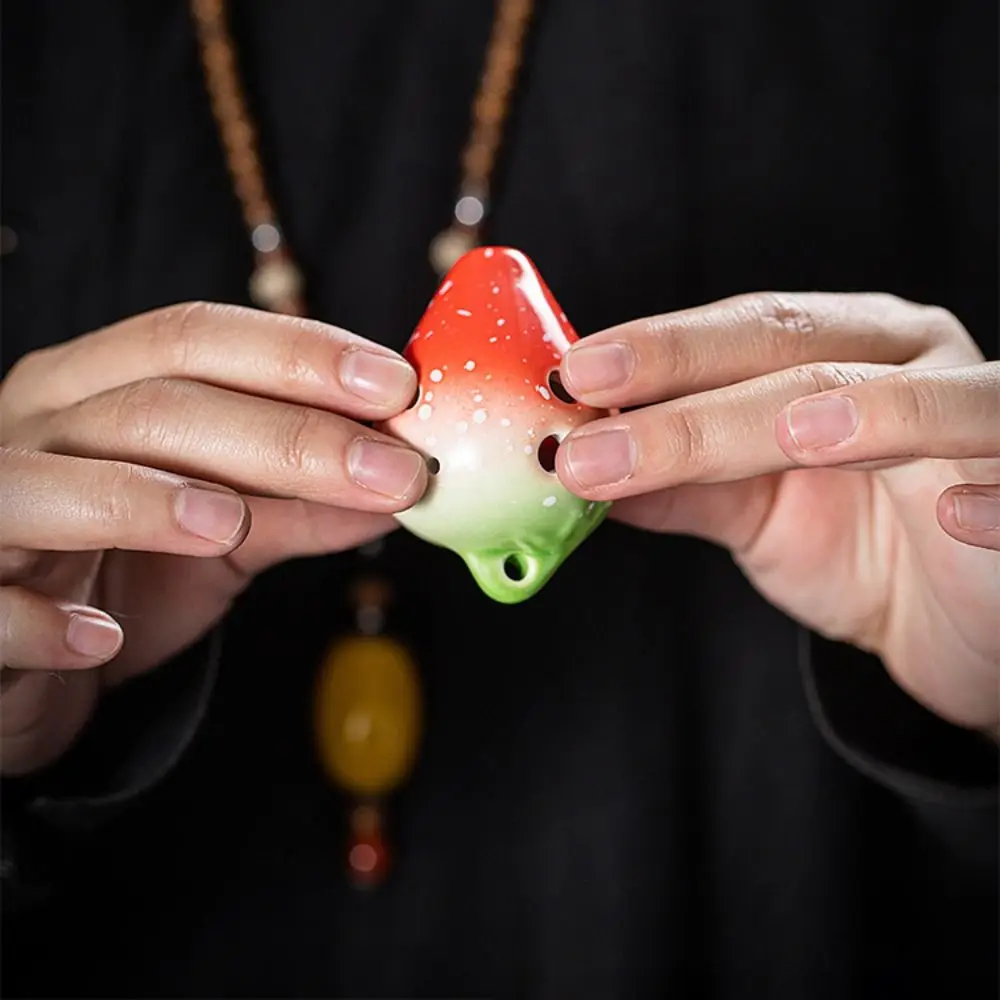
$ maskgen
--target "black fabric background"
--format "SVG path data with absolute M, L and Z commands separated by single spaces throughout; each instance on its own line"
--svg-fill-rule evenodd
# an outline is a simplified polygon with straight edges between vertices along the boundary
M 339 602 L 352 557 L 297 561 L 263 576 L 233 610 L 199 734 L 170 775 L 117 809 L 57 808 L 43 798 L 113 791 L 136 759 L 136 719 L 155 719 L 185 696 L 190 657 L 120 694 L 61 771 L 3 790 L 18 863 L 50 883 L 47 900 L 3 919 L 5 996 L 278 996 L 628 998 L 995 997 L 997 989 L 996 755 L 908 703 L 869 660 L 821 643 L 817 676 L 836 738 L 809 713 L 797 627 L 755 595 L 724 553 L 689 539 L 654 537 L 608 523 L 535 600 L 511 609 L 484 600 L 457 559 L 397 533 L 387 549 L 401 594 L 395 624 L 415 643 L 430 713 L 420 767 L 391 812 L 399 869 L 384 891 L 365 897 L 344 885 L 342 804 L 320 777 L 308 741 L 312 668 L 333 630 L 348 623 Z M 966 0 L 924 9 L 910 2 L 547 0 L 532 33 L 523 85 L 505 145 L 490 238 L 529 252 L 581 334 L 622 320 L 756 289 L 883 290 L 952 308 L 994 358 L 997 352 L 997 15 L 993 5 Z M 245 301 L 250 255 L 205 98 L 186 6 L 177 0 L 8 0 L 3 9 L 3 221 L 19 234 L 18 251 L 3 260 L 3 362 L 144 309 L 193 298 Z M 400 348 L 434 288 L 426 244 L 447 222 L 492 5 L 468 0 L 243 2 L 235 21 L 273 186 L 291 245 L 308 273 L 312 314 Z M 937 781 L 894 782 L 887 758 Z

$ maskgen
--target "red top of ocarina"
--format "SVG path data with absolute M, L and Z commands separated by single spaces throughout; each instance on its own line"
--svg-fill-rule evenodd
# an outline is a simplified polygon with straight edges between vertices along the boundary
M 481 247 L 464 255 L 437 291 L 403 353 L 416 370 L 421 384 L 431 390 L 446 378 L 452 393 L 464 385 L 482 388 L 486 382 L 491 390 L 517 396 L 525 391 L 526 384 L 544 400 L 552 399 L 546 378 L 578 336 L 531 261 L 520 251 L 503 247 Z
M 460 554 L 485 592 L 497 600 L 512 603 L 526 599 L 543 586 L 563 560 L 598 524 L 608 508 L 570 493 L 555 475 L 554 459 L 558 443 L 582 424 L 606 414 L 570 399 L 557 379 L 560 360 L 578 337 L 531 261 L 519 250 L 487 246 L 470 252 L 457 262 L 433 298 L 404 352 L 418 374 L 420 393 L 413 406 L 385 423 L 385 429 L 427 455 L 432 480 L 422 500 L 396 517 L 416 535 Z

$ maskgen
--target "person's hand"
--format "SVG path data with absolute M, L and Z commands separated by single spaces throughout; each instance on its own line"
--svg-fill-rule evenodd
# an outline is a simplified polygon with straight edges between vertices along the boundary
M 752 582 L 768 599 L 809 628 L 877 654 L 898 684 L 940 716 L 964 727 L 998 733 L 1000 683 L 1000 363 L 987 363 L 966 330 L 951 313 L 881 295 L 759 294 L 626 324 L 586 337 L 567 354 L 560 371 L 566 388 L 583 402 L 623 412 L 579 428 L 560 446 L 556 467 L 565 486 L 586 499 L 617 500 L 611 516 L 648 530 L 693 534 L 727 547 Z
M 409 406 L 416 392 L 416 374 L 399 355 L 326 324 L 199 302 L 158 310 L 22 358 L 0 386 L 0 717 L 4 774 L 34 771 L 62 754 L 88 720 L 101 688 L 159 665 L 207 632 L 253 575 L 283 559 L 352 548 L 394 529 L 392 514 L 418 501 L 426 486 L 426 463 L 416 452 L 358 422 L 384 420 Z

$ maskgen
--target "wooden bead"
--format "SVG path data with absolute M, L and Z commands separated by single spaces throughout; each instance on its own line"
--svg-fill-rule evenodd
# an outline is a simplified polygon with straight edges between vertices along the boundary
M 432 242 L 430 249 L 430 262 L 438 275 L 443 275 L 450 271 L 461 257 L 476 246 L 477 240 L 475 231 L 471 229 L 453 225 L 438 235 Z
M 283 303 L 298 297 L 302 289 L 302 276 L 296 265 L 286 258 L 277 255 L 272 259 L 266 260 L 256 268 L 251 277 L 250 286 L 251 298 L 259 307 L 273 311 L 279 311 Z

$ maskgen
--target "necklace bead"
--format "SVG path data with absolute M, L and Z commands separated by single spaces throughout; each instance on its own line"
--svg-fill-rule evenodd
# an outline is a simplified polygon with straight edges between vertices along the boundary
M 250 294 L 254 303 L 263 309 L 276 312 L 285 311 L 284 304 L 301 296 L 304 282 L 300 269 L 288 257 L 274 257 L 265 260 L 256 267 L 250 278 Z

